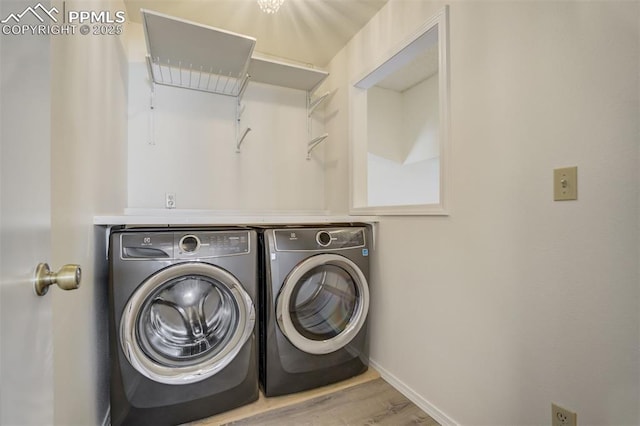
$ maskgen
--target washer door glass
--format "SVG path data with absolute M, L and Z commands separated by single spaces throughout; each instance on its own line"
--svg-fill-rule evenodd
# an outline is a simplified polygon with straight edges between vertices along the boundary
M 120 330 L 122 350 L 134 368 L 149 378 L 162 383 L 181 384 L 192 383 L 206 379 L 219 371 L 231 362 L 251 335 L 255 322 L 255 311 L 251 299 L 235 277 L 222 269 L 209 264 L 195 263 L 184 263 L 166 268 L 144 282 L 131 297 L 123 313 Z
M 369 302 L 368 284 L 362 272 L 350 259 L 334 254 L 321 254 L 307 259 L 296 267 L 289 275 L 283 285 L 276 304 L 276 315 L 281 330 L 293 345 L 306 352 L 314 354 L 324 354 L 336 351 L 349 343 L 357 334 L 365 323 Z

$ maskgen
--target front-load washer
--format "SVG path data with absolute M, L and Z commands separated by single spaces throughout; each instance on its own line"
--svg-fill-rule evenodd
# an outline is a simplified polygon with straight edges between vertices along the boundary
M 369 304 L 369 261 L 371 234 L 369 226 L 265 229 L 260 234 L 262 256 L 260 264 L 261 276 L 260 367 L 260 384 L 266 396 L 282 395 L 326 385 L 363 373 L 368 367 L 367 317 Z
M 255 231 L 243 229 L 126 229 L 114 231 L 110 236 L 110 276 L 109 289 L 110 333 L 110 393 L 112 425 L 172 425 L 202 418 L 246 404 L 258 398 L 258 367 L 256 307 L 257 299 L 257 240 Z

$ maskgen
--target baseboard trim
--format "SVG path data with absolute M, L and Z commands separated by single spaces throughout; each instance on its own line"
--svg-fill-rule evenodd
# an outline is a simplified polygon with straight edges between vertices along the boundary
M 378 371 L 381 377 L 406 397 L 428 414 L 435 420 L 443 426 L 458 426 L 458 423 L 453 420 L 453 419 L 417 393 L 394 375 L 387 370 L 374 360 L 370 359 L 369 363 L 374 369 Z

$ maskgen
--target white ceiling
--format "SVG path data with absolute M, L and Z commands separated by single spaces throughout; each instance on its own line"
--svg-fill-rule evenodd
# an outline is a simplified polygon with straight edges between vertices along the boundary
M 273 15 L 266 14 L 259 9 L 256 0 L 124 0 L 127 9 L 128 21 L 141 22 L 140 8 L 147 9 L 218 28 L 254 37 L 257 41 L 255 51 L 260 53 L 320 67 L 325 67 L 340 50 L 384 5 L 389 0 L 285 0 L 279 11 Z

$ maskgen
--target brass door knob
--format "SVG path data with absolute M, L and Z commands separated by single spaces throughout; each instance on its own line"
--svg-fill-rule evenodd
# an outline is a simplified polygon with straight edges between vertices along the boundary
M 34 288 L 37 295 L 42 296 L 47 293 L 49 286 L 56 284 L 63 290 L 72 290 L 76 289 L 80 286 L 81 278 L 81 270 L 80 265 L 74 264 L 68 264 L 63 266 L 55 273 L 51 271 L 47 263 L 40 263 L 36 269 Z

